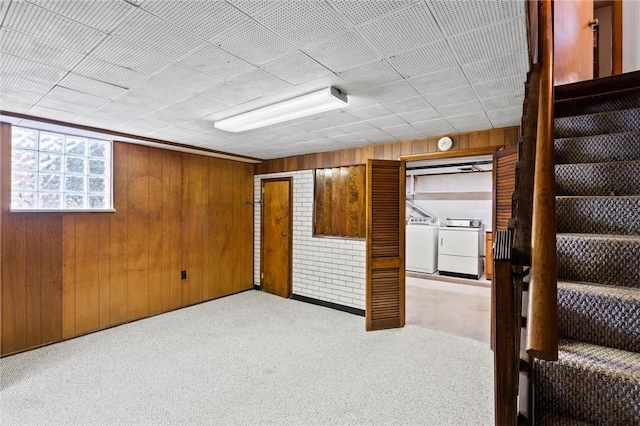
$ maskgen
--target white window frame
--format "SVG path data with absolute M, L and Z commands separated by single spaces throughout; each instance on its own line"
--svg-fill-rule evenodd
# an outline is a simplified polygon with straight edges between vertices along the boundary
M 25 126 L 12 126 L 11 138 L 10 181 L 10 197 L 11 199 L 9 211 L 12 213 L 94 213 L 115 212 L 114 200 L 113 151 L 113 140 L 77 135 L 72 132 L 53 130 L 46 130 Z M 108 206 L 99 208 L 92 208 L 88 207 L 88 199 L 86 202 L 87 207 L 81 208 L 64 208 L 65 199 L 65 195 L 73 191 L 65 191 L 65 161 L 67 154 L 65 150 L 66 141 L 67 137 L 86 139 L 88 141 L 94 140 L 108 143 L 108 147 L 109 155 L 107 159 L 107 166 L 109 173 L 106 177 L 109 186 L 107 197 Z M 35 174 L 34 190 L 25 190 L 25 192 L 31 192 L 35 194 L 37 204 L 41 193 L 59 193 L 62 199 L 61 202 L 63 207 L 58 209 L 46 208 L 18 208 L 13 206 L 13 198 L 14 192 L 19 192 L 19 189 L 14 189 L 13 175 L 14 171 L 14 149 L 26 150 L 38 153 L 35 160 Z M 40 164 L 39 160 L 41 153 L 49 154 L 49 152 L 40 150 L 40 133 L 56 134 L 64 136 L 64 142 L 61 153 L 62 159 L 61 170 L 58 172 L 62 177 L 59 191 L 44 191 L 39 188 L 39 184 Z M 24 129 L 37 132 L 36 148 L 14 148 L 14 128 Z M 87 161 L 84 174 L 86 189 L 82 192 L 87 198 L 90 194 L 89 189 L 89 178 L 96 176 L 89 173 L 89 161 L 92 157 L 89 156 L 89 147 L 87 143 L 84 157 Z M 83 176 L 77 173 L 76 176 Z

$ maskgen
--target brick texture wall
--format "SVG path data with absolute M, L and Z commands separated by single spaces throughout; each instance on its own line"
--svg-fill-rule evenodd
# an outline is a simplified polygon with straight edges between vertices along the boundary
M 358 240 L 335 238 L 317 238 L 312 236 L 313 222 L 313 170 L 259 175 L 254 176 L 254 200 L 260 200 L 261 179 L 293 176 L 293 294 L 299 295 L 360 309 L 365 309 L 365 261 L 366 245 L 364 240 Z M 260 285 L 260 204 L 256 203 L 254 209 L 254 257 L 255 261 L 254 274 L 254 284 Z

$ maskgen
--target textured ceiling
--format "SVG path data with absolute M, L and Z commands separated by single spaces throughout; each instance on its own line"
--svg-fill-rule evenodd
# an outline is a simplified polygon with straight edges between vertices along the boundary
M 174 0 L 2 0 L 0 7 L 0 109 L 265 159 L 429 136 L 471 131 L 519 124 L 528 62 L 524 0 L 295 0 Z M 322 88 L 333 84 L 350 96 L 350 105 L 340 110 L 234 135 L 214 128 L 214 121 Z

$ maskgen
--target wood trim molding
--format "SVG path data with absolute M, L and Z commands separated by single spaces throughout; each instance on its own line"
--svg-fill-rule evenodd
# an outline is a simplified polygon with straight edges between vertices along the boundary
M 622 66 L 623 60 L 623 7 L 622 0 L 614 0 L 612 3 L 612 75 L 622 74 L 623 70 Z
M 421 154 L 405 155 L 397 157 L 401 160 L 408 161 L 429 160 L 447 158 L 451 158 L 472 156 L 493 154 L 495 152 L 505 147 L 502 145 L 495 145 L 486 147 L 478 148 L 463 149 L 451 151 L 430 153 Z

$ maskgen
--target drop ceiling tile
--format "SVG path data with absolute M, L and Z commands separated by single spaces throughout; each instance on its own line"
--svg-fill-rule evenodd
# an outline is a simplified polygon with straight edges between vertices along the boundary
M 159 109 L 166 106 L 187 98 L 193 94 L 190 91 L 170 84 L 158 77 L 153 77 L 138 85 L 118 99 L 130 95 L 134 96 L 137 95 L 154 102 L 158 106 L 154 109 Z
M 22 102 L 26 102 L 33 96 L 37 97 L 38 99 L 47 93 L 53 86 L 53 84 L 46 83 L 19 76 L 11 76 L 4 72 L 0 72 L 0 93 L 14 93 L 17 97 L 20 93 L 24 93 L 24 100 L 22 95 L 14 100 L 19 100 Z
M 365 122 L 354 122 L 356 123 L 345 124 L 338 127 L 347 133 L 354 133 L 352 134 L 359 133 L 369 131 L 376 129 L 375 127 Z
M 111 34 L 123 40 L 140 47 L 154 50 L 166 58 L 171 60 L 175 60 L 183 56 L 185 53 L 195 49 L 204 43 L 202 40 L 175 26 L 140 9 L 135 9 Z M 186 3 L 191 4 L 191 2 L 176 2 L 179 3 Z
M 93 117 L 91 116 L 86 115 L 75 118 L 72 122 L 83 125 L 88 126 L 94 127 L 102 129 L 111 130 L 115 129 L 120 123 L 118 122 Z
M 480 100 L 484 107 L 485 111 L 495 110 L 502 109 L 519 106 L 522 108 L 524 97 L 525 96 L 517 94 L 515 95 L 506 95 L 489 98 L 481 98 Z
M 506 94 L 523 94 L 525 90 L 525 77 L 520 75 L 497 80 L 493 80 L 480 83 L 473 84 L 474 89 L 480 98 L 493 97 Z
M 343 136 L 347 133 L 345 131 L 337 127 L 327 127 L 328 125 L 325 126 L 325 127 L 319 130 L 314 131 L 313 133 L 319 137 L 330 138 L 338 136 Z
M 328 128 L 327 127 L 327 124 L 319 121 L 315 119 L 308 119 L 303 122 L 296 125 L 297 128 L 301 130 L 299 133 L 305 133 L 312 132 Z M 312 117 L 318 117 L 316 115 Z
M 159 122 L 154 120 L 150 120 L 145 118 L 140 118 L 130 121 L 119 126 L 117 130 L 122 131 L 128 133 L 135 134 L 146 135 L 151 133 L 162 129 L 168 127 L 165 123 Z
M 372 61 L 378 56 L 369 48 L 365 42 L 354 30 L 317 44 L 307 46 L 303 50 L 313 58 L 334 72 L 342 71 Z
M 428 0 L 428 3 L 443 31 L 448 35 L 453 35 L 469 31 L 484 26 L 521 16 L 525 14 L 525 2 L 517 1 L 506 1 L 502 0 L 498 1 L 474 0 L 455 1 L 447 0 Z
M 129 93 L 117 98 L 117 101 L 112 101 L 90 112 L 90 114 L 98 118 L 109 119 L 122 122 L 129 121 L 134 118 L 143 116 L 155 110 L 155 106 L 153 102 L 148 101 L 145 103 L 138 97 Z
M 394 140 L 392 136 L 382 130 L 374 129 L 374 130 L 362 132 L 357 134 L 356 136 L 365 140 L 370 143 L 381 143 L 390 142 Z
M 114 37 L 109 37 L 91 52 L 90 56 L 133 71 L 146 75 L 151 75 L 167 64 L 171 63 L 171 60 L 152 50 L 132 44 Z
M 399 140 L 403 140 L 423 137 L 424 136 L 423 132 L 422 132 L 411 125 L 406 124 L 403 125 L 385 128 L 384 132 L 389 134 Z
M 128 89 L 72 73 L 68 73 L 58 84 L 59 86 L 108 99 L 112 99 L 126 92 Z
M 36 82 L 43 84 L 56 84 L 66 73 L 66 71 L 58 69 L 11 55 L 2 53 L 0 55 L 0 80 L 3 85 L 9 84 L 6 82 L 13 77 L 19 78 L 16 82 L 26 83 L 27 81 Z M 11 87 L 18 88 L 16 85 Z
M 73 69 L 73 73 L 96 80 L 127 89 L 133 87 L 149 78 L 142 74 L 127 68 L 87 56 L 82 62 Z
M 493 125 L 494 128 L 498 128 L 516 126 L 520 126 L 521 124 L 521 119 L 520 117 L 517 117 L 513 118 L 508 118 L 492 119 L 491 121 Z
M 421 2 L 370 22 L 359 27 L 358 31 L 367 40 L 384 56 L 389 56 L 426 44 L 435 42 L 443 37 L 439 29 L 425 3 Z
M 287 82 L 293 85 L 297 85 L 315 80 L 326 75 L 332 74 L 332 72 L 312 59 L 307 55 L 299 50 L 260 67 L 264 70 L 278 78 Z
M 70 0 L 30 0 L 30 2 L 78 22 L 106 33 L 110 33 L 123 19 L 126 15 L 133 11 L 134 7 L 124 1 L 104 1 Z
M 66 71 L 70 70 L 83 59 L 83 55 L 68 49 L 49 43 L 37 39 L 24 34 L 13 31 L 3 27 L 0 31 L 0 50 L 5 53 L 31 60 L 38 63 L 61 69 Z
M 389 61 L 400 74 L 405 78 L 409 78 L 446 69 L 450 69 L 458 66 L 457 62 L 449 46 L 446 41 L 440 41 L 435 43 L 417 48 L 406 52 L 389 57 Z
M 280 0 L 227 0 L 227 1 L 247 14 L 252 16 L 256 14 L 277 3 Z
M 200 132 L 190 130 L 176 126 L 171 127 L 167 127 L 167 128 L 150 133 L 150 136 L 156 138 L 164 140 L 173 140 L 178 141 L 188 137 L 193 136 L 200 133 Z
M 482 130 L 491 129 L 493 126 L 487 117 L 484 113 L 479 113 L 477 114 L 473 114 L 447 118 L 451 125 L 460 133 L 465 132 Z
M 462 65 L 463 71 L 471 84 L 515 76 L 520 76 L 524 79 L 528 71 L 529 65 L 528 54 L 526 50 L 508 55 L 494 58 L 486 59 L 478 62 Z
M 34 106 L 33 103 L 28 102 L 28 103 L 21 102 L 16 100 L 4 98 L 0 97 L 0 109 L 13 112 L 20 113 L 25 113 Z
M 495 120 L 517 118 L 519 121 L 522 116 L 522 106 L 516 106 L 508 108 L 499 110 L 487 111 L 487 115 L 489 119 L 493 122 Z
M 458 88 L 448 89 L 437 92 L 433 92 L 425 94 L 424 95 L 428 102 L 434 106 L 439 107 L 447 105 L 460 103 L 477 99 L 472 87 L 467 85 Z
M 55 109 L 48 108 L 36 105 L 29 109 L 28 114 L 34 116 L 42 118 L 47 118 L 56 120 L 67 121 L 67 122 L 72 121 L 79 116 L 79 114 L 72 112 L 63 111 Z
M 277 58 L 284 56 L 296 50 L 294 46 L 257 22 L 252 20 L 244 22 L 225 33 L 212 39 L 215 45 L 228 52 L 256 66 L 260 66 L 270 62 Z
M 167 109 L 163 109 L 161 110 L 155 111 L 142 117 L 142 118 L 153 121 L 159 122 L 166 123 L 166 126 L 173 126 L 178 125 L 184 122 L 185 120 L 184 116 Z
M 23 1 L 13 1 L 3 21 L 3 26 L 7 27 L 36 38 L 82 53 L 87 54 L 105 38 L 106 34 L 30 3 Z
M 349 114 L 362 120 L 368 120 L 382 117 L 386 117 L 392 115 L 392 112 L 380 105 L 373 105 L 358 109 L 349 109 Z
M 4 0 L 0 1 L 0 23 L 2 22 L 8 9 L 9 3 L 10 5 L 10 0 Z
M 451 69 L 436 72 L 412 78 L 407 80 L 419 93 L 429 93 L 442 90 L 455 88 L 468 85 L 469 83 L 466 77 L 460 68 L 456 67 Z
M 402 80 L 402 78 L 385 60 L 378 60 L 378 61 L 364 65 L 359 66 L 345 71 L 339 72 L 338 75 L 358 88 L 370 88 Z
M 395 115 L 390 115 L 392 116 L 378 118 L 365 121 L 366 123 L 371 125 L 379 129 L 384 129 L 384 128 L 407 124 L 405 120 Z
M 285 0 L 255 18 L 267 28 L 295 45 L 300 47 L 329 38 L 347 29 L 347 26 L 336 12 L 326 2 L 314 1 Z
M 194 95 L 173 104 L 166 108 L 174 114 L 179 115 L 185 118 L 185 120 L 190 119 L 201 118 L 228 108 L 228 105 L 223 103 L 201 95 Z
M 93 107 L 73 102 L 63 101 L 49 97 L 48 96 L 41 99 L 37 102 L 37 106 L 39 106 L 63 111 L 76 113 L 77 115 L 81 115 L 85 114 L 93 109 Z
M 416 0 L 399 0 L 367 1 L 341 0 L 328 0 L 331 5 L 348 20 L 354 25 L 358 25 L 363 23 L 385 15 L 416 2 Z
M 16 102 L 33 105 L 37 103 L 42 97 L 43 93 L 41 94 L 28 92 L 23 90 L 15 89 L 9 86 L 5 86 L 3 81 L 3 83 L 0 87 L 0 101 L 9 101 Z
M 182 63 L 200 72 L 207 74 L 214 74 L 224 78 L 229 78 L 257 68 L 254 66 L 213 45 L 205 45 L 180 61 Z
M 419 93 L 410 85 L 405 81 L 400 81 L 373 88 L 362 92 L 362 94 L 383 103 L 395 101 L 399 99 L 403 99 L 417 96 Z
M 453 49 L 461 64 L 467 64 L 480 61 L 486 59 L 527 50 L 526 19 L 523 15 L 522 17 L 516 19 L 503 22 L 471 32 L 452 37 L 449 40 Z
M 449 134 L 456 133 L 456 131 L 446 119 L 441 118 L 441 119 L 426 120 L 424 121 L 413 123 L 414 127 L 419 130 L 426 136 L 433 136 Z
M 425 109 L 399 114 L 401 118 L 410 124 L 417 122 L 436 119 L 442 118 L 441 114 L 434 108 L 430 107 Z
M 472 100 L 466 102 L 451 104 L 444 106 L 437 107 L 437 110 L 446 118 L 463 115 L 465 115 L 483 112 L 483 108 L 481 104 L 478 100 Z
M 248 19 L 246 15 L 228 3 L 221 1 L 177 1 L 155 0 L 146 0 L 141 7 L 145 10 L 170 22 L 175 25 L 200 37 L 206 39 L 211 38 L 229 29 L 245 19 Z
M 215 130 L 214 121 L 213 119 L 209 119 L 203 118 L 205 119 L 199 119 L 187 121 L 180 124 L 180 127 L 190 130 L 201 132 L 206 132 Z
M 353 123 L 361 121 L 360 119 L 355 117 L 347 112 L 338 110 L 324 114 L 317 119 L 329 125 L 334 126 L 339 126 Z
M 207 74 L 199 72 L 192 68 L 176 63 L 155 76 L 165 80 L 169 83 L 187 90 L 191 92 L 196 93 L 203 91 L 209 87 L 222 82 L 224 78 L 215 74 Z
M 79 104 L 94 108 L 102 105 L 108 102 L 108 99 L 84 93 L 59 86 L 55 86 L 47 95 L 47 98 L 54 99 L 66 102 Z
M 433 107 L 421 96 L 414 96 L 412 97 L 383 103 L 382 105 L 393 113 L 400 114 L 429 108 Z
M 273 92 L 279 92 L 291 87 L 288 83 L 282 81 L 274 77 L 265 71 L 258 69 L 237 76 L 231 79 L 213 87 L 202 93 L 205 96 L 226 103 L 234 105 L 238 105 L 247 101 L 261 97 Z

